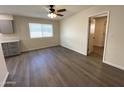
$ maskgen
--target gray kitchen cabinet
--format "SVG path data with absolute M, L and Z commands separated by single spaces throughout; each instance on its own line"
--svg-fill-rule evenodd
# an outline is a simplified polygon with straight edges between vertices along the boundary
M 9 34 L 13 33 L 13 29 L 12 20 L 0 20 L 0 33 L 5 34 Z
M 8 45 L 9 44 L 5 43 L 3 45 L 2 43 L 2 48 L 4 52 L 5 57 L 6 56 L 10 56 L 9 55 L 8 51 L 9 53 L 8 49 Z
M 20 41 L 15 41 L 11 42 L 3 42 L 2 45 L 3 52 L 5 57 L 12 56 L 20 54 Z

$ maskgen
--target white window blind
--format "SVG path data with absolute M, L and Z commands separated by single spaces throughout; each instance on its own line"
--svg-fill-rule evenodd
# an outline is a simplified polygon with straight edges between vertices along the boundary
M 29 23 L 29 28 L 30 36 L 31 38 L 35 38 L 48 37 L 53 37 L 53 28 L 52 24 L 45 24 L 33 23 Z

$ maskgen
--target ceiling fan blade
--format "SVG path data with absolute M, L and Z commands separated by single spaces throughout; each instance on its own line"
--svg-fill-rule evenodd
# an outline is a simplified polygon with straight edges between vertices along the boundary
M 55 14 L 58 16 L 63 16 L 65 15 L 59 14 Z
M 61 9 L 57 10 L 57 12 L 63 12 L 67 10 L 65 9 Z

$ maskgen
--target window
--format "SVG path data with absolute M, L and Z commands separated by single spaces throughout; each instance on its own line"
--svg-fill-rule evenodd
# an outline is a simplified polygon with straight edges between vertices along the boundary
M 53 35 L 53 28 L 52 24 L 45 24 L 33 23 L 29 23 L 29 28 L 30 36 L 31 38 L 35 38 L 48 37 L 52 37 Z

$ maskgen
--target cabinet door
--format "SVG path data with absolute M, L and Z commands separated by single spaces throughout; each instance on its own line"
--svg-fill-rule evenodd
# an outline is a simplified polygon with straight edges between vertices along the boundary
M 8 43 L 2 43 L 2 47 L 4 55 L 5 56 L 9 56 Z
M 20 54 L 20 42 L 10 42 L 6 43 L 2 43 L 2 46 L 4 54 L 5 57 L 10 56 L 11 56 L 15 55 Z
M 11 55 L 15 55 L 20 53 L 20 47 L 19 42 L 10 42 L 12 43 L 8 43 L 9 54 Z
M 13 29 L 12 22 L 11 20 L 0 20 L 0 33 L 6 34 L 10 34 L 13 33 Z

